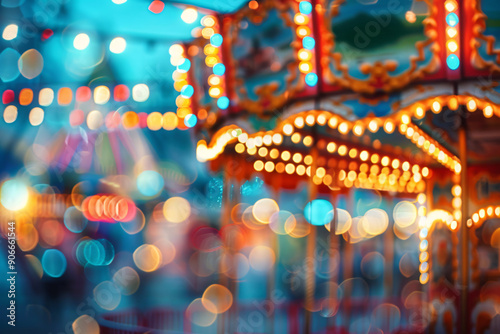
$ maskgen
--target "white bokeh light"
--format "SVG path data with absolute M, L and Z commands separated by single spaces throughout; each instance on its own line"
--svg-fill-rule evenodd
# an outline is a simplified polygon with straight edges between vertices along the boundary
M 126 42 L 124 38 L 120 37 L 115 37 L 111 42 L 109 48 L 112 53 L 119 54 L 123 52 L 126 48 Z
M 90 43 L 90 39 L 88 35 L 84 33 L 79 33 L 75 38 L 73 42 L 75 49 L 79 50 L 83 50 L 88 47 L 89 43 Z

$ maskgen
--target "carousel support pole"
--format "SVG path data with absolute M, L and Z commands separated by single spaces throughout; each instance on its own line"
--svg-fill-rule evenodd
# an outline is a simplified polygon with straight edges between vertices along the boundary
M 338 225 L 338 213 L 337 209 L 336 196 L 332 194 L 332 198 L 331 200 L 333 208 L 333 213 L 334 213 L 332 222 L 330 224 L 330 250 L 329 254 L 330 258 L 330 266 L 331 270 L 330 277 L 330 282 L 333 283 L 338 284 L 338 277 L 340 262 L 340 256 L 339 259 L 339 263 L 334 263 L 335 259 L 334 257 L 335 253 L 339 248 L 339 237 L 336 233 Z M 337 304 L 337 290 L 331 289 L 329 292 L 331 304 L 330 305 L 332 313 Z M 329 318 L 329 322 L 333 327 L 334 323 L 334 318 L 333 316 Z M 333 287 L 332 283 L 329 287 Z
M 228 288 L 232 294 L 233 298 L 233 303 L 231 307 L 228 312 L 229 319 L 238 319 L 238 305 L 237 301 L 238 289 L 238 279 L 230 279 L 229 283 Z M 232 183 L 233 189 L 232 196 L 229 202 L 230 203 L 229 210 L 230 223 L 234 223 L 231 217 L 231 212 L 233 207 L 241 201 L 240 192 L 240 182 L 237 180 Z M 237 239 L 229 241 L 229 250 L 232 258 L 236 253 L 238 248 L 240 250 L 240 246 L 236 244 Z M 237 329 L 237 321 L 229 321 L 228 325 L 229 333 L 235 333 Z M 238 265 L 233 261 L 232 261 L 232 266 Z
M 308 334 L 312 333 L 312 311 L 314 307 L 315 276 L 315 263 L 314 259 L 316 242 L 316 226 L 310 226 L 310 232 L 307 238 L 307 242 L 305 263 L 306 267 L 305 306 L 304 334 Z M 317 155 L 317 148 L 313 147 L 311 150 L 311 155 L 313 159 L 313 163 L 311 164 L 311 168 L 309 182 L 309 202 L 315 199 L 317 195 L 317 187 L 313 180 L 313 179 L 316 174 Z
M 231 184 L 232 186 L 229 170 L 227 167 L 224 171 L 223 180 L 222 206 L 221 223 L 221 230 L 230 223 L 231 211 Z M 225 287 L 227 287 L 230 291 L 229 280 L 225 274 L 223 268 L 223 261 L 221 260 L 219 264 L 219 284 Z M 217 334 L 225 334 L 226 331 L 225 324 L 227 316 L 225 312 L 219 315 L 217 323 Z M 222 241 L 222 250 L 221 259 L 223 258 L 224 252 L 229 253 L 230 253 L 230 241 L 223 238 Z
M 467 154 L 467 134 L 466 121 L 465 117 L 462 117 L 462 123 L 459 132 L 459 150 L 461 166 L 461 172 L 462 204 L 461 222 L 460 227 L 461 236 L 460 240 L 461 246 L 461 274 L 460 325 L 463 334 L 468 333 L 469 325 L 468 303 L 469 283 L 469 229 L 466 224 L 469 215 L 468 200 L 469 200 L 467 176 L 468 171 Z
M 275 255 L 275 262 L 269 271 L 268 275 L 267 296 L 268 302 L 272 305 L 269 310 L 269 327 L 267 333 L 274 334 L 275 322 L 275 317 L 276 313 L 275 306 L 273 300 L 273 295 L 276 288 L 276 279 L 279 243 L 278 242 L 278 235 L 270 235 L 271 248 Z M 268 231 L 273 234 L 272 230 Z
M 276 311 L 273 299 L 273 295 L 276 288 L 276 280 L 277 270 L 279 255 L 279 235 L 275 233 L 269 228 L 268 230 L 270 243 L 270 246 L 273 251 L 275 255 L 275 261 L 270 269 L 268 274 L 267 287 L 267 299 L 271 306 L 269 312 L 269 327 L 267 333 L 274 334 L 275 320 Z M 273 197 L 278 204 L 279 202 L 279 193 L 281 178 L 275 177 L 273 181 Z
M 316 228 L 312 226 L 307 240 L 306 259 L 306 285 L 305 312 L 305 324 L 304 322 L 305 329 L 304 333 L 308 334 L 312 333 L 312 310 L 314 306 L 315 277 L 314 260 L 315 247 L 316 239 Z
M 384 276 L 384 288 L 386 297 L 392 296 L 393 282 L 393 272 L 394 250 L 394 233 L 390 223 L 386 231 L 383 236 L 384 240 L 384 252 L 386 263 L 385 271 Z M 390 202 L 391 206 L 390 207 L 394 208 L 394 198 L 390 196 Z
M 350 240 L 350 234 L 346 233 L 347 238 L 345 243 L 343 260 L 344 258 L 344 265 L 343 282 L 353 277 L 354 252 L 352 244 Z M 348 285 L 344 292 L 343 298 L 344 308 L 343 324 L 348 328 L 350 323 L 351 309 L 351 289 Z M 347 196 L 347 210 L 351 215 L 354 213 L 353 192 L 351 187 Z

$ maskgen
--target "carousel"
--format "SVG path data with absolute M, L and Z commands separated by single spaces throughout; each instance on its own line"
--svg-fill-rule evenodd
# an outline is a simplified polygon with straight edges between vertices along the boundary
M 453 1 L 342 1 L 252 1 L 247 8 L 204 27 L 215 29 L 213 37 L 204 36 L 185 47 L 185 55 L 193 64 L 193 81 L 204 85 L 196 87 L 194 96 L 203 115 L 197 128 L 202 137 L 197 143 L 197 159 L 208 164 L 213 172 L 222 172 L 228 186 L 239 185 L 258 174 L 272 190 L 271 198 L 278 202 L 283 192 L 303 189 L 308 195 L 302 218 L 309 225 L 304 233 L 305 285 L 295 327 L 305 333 L 317 332 L 321 316 L 325 317 L 324 333 L 348 332 L 354 318 L 368 314 L 385 319 L 378 332 L 485 333 L 495 328 L 498 296 L 493 290 L 498 276 L 496 238 L 484 230 L 495 231 L 494 225 L 500 211 L 494 189 L 498 159 L 494 149 L 498 146 L 498 85 L 496 81 L 499 60 L 495 34 L 495 11 L 486 1 L 462 2 Z M 252 210 L 278 210 L 275 214 L 257 220 L 268 224 L 278 235 L 281 222 L 284 233 L 293 237 L 300 220 L 294 225 L 285 211 L 256 202 Z M 380 292 L 367 296 L 345 282 L 375 274 L 362 267 L 365 261 L 375 266 L 383 262 L 380 282 L 373 287 Z M 418 272 L 408 274 L 399 247 L 413 248 L 418 254 Z M 232 213 L 239 200 L 227 193 L 224 224 L 245 223 L 245 210 L 240 220 Z M 315 260 L 321 239 L 326 246 L 328 275 L 320 277 Z M 266 287 L 272 292 L 280 268 L 273 268 Z M 419 285 L 407 296 L 405 283 L 418 275 Z M 271 234 L 267 241 L 277 254 L 281 254 L 277 239 Z M 329 291 L 318 293 L 318 285 L 325 282 Z M 226 71 L 217 76 L 217 65 L 225 64 Z M 231 102 L 226 109 L 219 106 L 227 97 Z M 213 84 L 219 76 L 223 82 L 219 85 Z M 355 267 L 361 257 L 361 272 Z M 374 254 L 381 255 L 378 263 Z M 212 56 L 217 64 L 212 67 Z
M 124 84 L 108 81 L 110 68 L 99 66 L 92 71 L 93 81 L 58 87 L 47 85 L 4 88 L 2 96 L 4 127 L 13 126 L 28 105 L 31 126 L 49 122 L 53 129 L 65 126 L 70 130 L 47 137 L 38 134 L 17 177 L 28 175 L 28 190 L 19 189 L 19 179 L 2 177 L 2 235 L 7 239 L 10 220 L 18 223 L 18 247 L 32 285 L 44 282 L 44 289 L 52 291 L 63 277 L 66 286 L 81 285 L 89 287 L 93 305 L 69 323 L 74 333 L 293 333 L 395 333 L 500 333 L 500 11 L 495 0 L 253 0 L 228 9 L 224 2 L 180 1 L 183 21 L 200 22 L 186 37 L 156 52 L 170 60 L 172 84 L 167 90 L 163 82 Z M 32 48 L 18 58 L 28 65 L 19 71 L 26 78 L 35 77 L 40 53 Z M 147 10 L 159 16 L 168 2 L 152 1 Z M 34 186 L 49 169 L 56 184 Z M 62 117 L 45 112 L 51 105 L 67 112 Z M 79 35 L 73 40 L 76 50 L 87 41 Z M 157 152 L 166 147 L 173 147 L 168 159 Z M 84 292 L 72 294 L 83 301 Z M 45 29 L 40 38 L 51 38 Z

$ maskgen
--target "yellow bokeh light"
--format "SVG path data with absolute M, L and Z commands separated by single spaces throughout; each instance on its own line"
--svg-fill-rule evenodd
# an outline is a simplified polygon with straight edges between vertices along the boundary
M 462 191 L 462 189 L 460 185 L 456 185 L 454 186 L 453 186 L 452 190 L 452 194 L 455 196 L 460 196 Z
M 366 232 L 371 235 L 378 235 L 383 233 L 387 228 L 389 223 L 389 219 L 387 214 L 384 210 L 380 209 L 369 209 L 363 217 L 362 222 L 363 227 Z
M 209 38 L 215 33 L 213 28 L 207 27 L 206 27 L 202 29 L 202 34 L 203 38 L 207 39 L 211 39 Z
M 217 86 L 221 84 L 221 78 L 218 76 L 213 74 L 211 75 L 210 75 L 208 79 L 208 83 L 212 86 Z
M 311 72 L 312 68 L 312 64 L 310 62 L 306 61 L 301 61 L 299 65 L 299 70 L 303 73 L 307 73 Z
M 209 90 L 209 95 L 213 98 L 219 98 L 222 93 L 220 87 L 211 87 Z
M 288 136 L 292 134 L 294 129 L 292 125 L 290 124 L 285 124 L 283 127 L 283 133 Z
M 452 12 L 456 10 L 457 6 L 455 1 L 453 0 L 447 0 L 445 3 L 445 7 L 448 12 Z
M 346 122 L 342 122 L 338 127 L 338 129 L 341 134 L 345 134 L 349 131 L 349 127 L 347 123 Z
M 303 61 L 307 61 L 311 60 L 312 56 L 312 52 L 310 51 L 305 49 L 301 49 L 300 51 L 299 49 L 298 56 L 299 60 Z
M 40 125 L 43 121 L 44 117 L 44 113 L 43 109 L 39 108 L 40 107 L 35 107 L 30 111 L 29 118 L 30 123 L 32 126 L 36 126 Z
M 390 120 L 388 120 L 384 125 L 384 129 L 386 133 L 390 133 L 389 134 L 393 132 L 395 128 L 394 123 Z
M 109 100 L 111 95 L 110 92 L 109 88 L 105 86 L 99 86 L 94 89 L 94 102 L 101 105 L 106 104 Z
M 288 151 L 283 151 L 281 155 L 282 160 L 287 161 L 290 159 L 291 155 L 292 154 Z
M 371 120 L 368 125 L 369 130 L 373 133 L 377 132 L 379 127 L 378 122 L 375 120 Z
M 307 16 L 300 13 L 297 13 L 294 17 L 294 22 L 298 25 L 305 25 L 309 22 L 309 18 Z
M 176 106 L 179 108 L 187 108 L 191 106 L 191 101 L 189 98 L 185 98 L 180 95 L 176 97 Z
M 208 56 L 213 55 L 217 55 L 219 51 L 219 49 L 210 44 L 207 44 L 204 48 L 204 54 Z
M 189 320 L 191 322 L 199 326 L 203 327 L 207 327 L 213 324 L 217 318 L 217 314 L 211 311 L 217 308 L 213 305 L 207 298 L 203 303 L 201 298 L 197 298 L 187 307 L 186 312 L 186 316 Z M 207 305 L 208 309 L 204 306 Z
M 5 108 L 3 116 L 5 122 L 8 123 L 12 123 L 16 120 L 18 115 L 18 111 L 17 107 L 13 105 L 10 105 Z
M 277 133 L 275 133 L 272 137 L 272 142 L 277 145 L 281 144 L 283 140 L 283 136 L 281 134 Z
M 271 269 L 274 265 L 276 257 L 274 251 L 270 247 L 262 246 L 256 246 L 251 250 L 249 257 L 250 266 L 258 271 L 267 271 Z
M 393 214 L 394 222 L 399 228 L 403 228 L 408 227 L 413 224 L 416 220 L 418 215 L 416 206 L 412 203 L 408 201 L 400 201 L 394 208 Z
M 337 127 L 338 123 L 338 118 L 336 117 L 332 117 L 328 122 L 329 127 L 331 127 L 333 129 Z
M 340 145 L 342 146 L 339 146 L 338 150 L 338 154 L 342 156 L 346 155 L 347 153 L 347 147 L 344 145 Z
M 260 200 L 259 200 L 253 205 L 252 209 L 252 213 L 255 219 L 259 222 L 265 224 L 269 224 L 271 216 L 275 213 L 279 211 L 279 207 L 277 203 L 273 199 L 265 198 Z
M 336 144 L 333 142 L 331 142 L 327 144 L 327 151 L 330 153 L 334 153 L 336 149 Z
M 241 143 L 239 143 L 235 145 L 235 150 L 236 152 L 241 154 L 242 153 L 245 151 L 245 145 Z
M 270 161 L 268 161 L 266 162 L 264 167 L 267 172 L 271 172 L 273 171 L 275 167 L 274 162 Z
M 180 223 L 188 219 L 191 213 L 191 207 L 188 201 L 181 197 L 173 197 L 165 201 L 163 208 L 163 213 L 165 218 L 168 222 L 175 223 Z
M 2 38 L 7 41 L 8 41 L 12 40 L 16 38 L 18 34 L 18 26 L 15 24 L 10 24 L 5 27 L 3 32 L 2 34 Z
M 434 101 L 432 104 L 431 108 L 434 113 L 439 113 L 441 110 L 441 105 L 438 101 Z
M 184 52 L 184 48 L 179 44 L 173 44 L 169 49 L 169 54 L 174 57 L 182 56 L 182 55 Z
M 101 112 L 97 110 L 92 110 L 87 116 L 87 125 L 90 130 L 94 130 L 98 129 L 102 125 L 104 121 L 103 116 Z
M 151 272 L 156 270 L 160 266 L 162 259 L 162 255 L 160 251 L 156 246 L 149 244 L 143 244 L 136 249 L 133 254 L 133 258 L 134 262 L 139 269 L 145 272 Z
M 216 21 L 215 22 L 215 17 L 210 15 L 207 15 L 203 17 L 201 21 L 201 24 L 206 27 L 213 27 L 215 25 Z
M 447 42 L 447 46 L 448 50 L 452 52 L 456 52 L 458 49 L 458 45 L 455 40 L 451 40 Z
M 493 109 L 491 105 L 487 105 L 483 110 L 483 113 L 486 118 L 489 118 L 493 116 Z
M 17 236 L 17 244 L 22 251 L 27 252 L 31 251 L 37 246 L 39 239 L 39 234 L 36 228 L 31 224 L 31 223 L 28 222 L 20 224 L 18 222 L 16 231 L 17 233 L 16 238 Z
M 471 99 L 467 102 L 467 109 L 471 112 L 473 112 L 477 109 L 477 105 L 475 100 Z
M 309 35 L 311 32 L 309 28 L 310 27 L 304 26 L 299 26 L 296 31 L 298 37 L 303 38 Z
M 220 314 L 226 312 L 232 305 L 233 301 L 233 297 L 230 291 L 225 287 L 219 284 L 213 284 L 208 287 L 204 292 L 201 301 L 204 307 L 209 311 L 216 314 Z
M 264 167 L 264 163 L 262 161 L 258 160 L 254 162 L 254 169 L 257 171 L 262 171 Z
M 54 97 L 54 93 L 52 89 L 48 88 L 43 88 L 39 93 L 39 104 L 42 106 L 48 106 L 51 104 L 52 104 Z
M 163 128 L 166 130 L 172 130 L 176 128 L 178 124 L 178 118 L 176 114 L 172 112 L 168 112 L 163 115 Z
M 363 126 L 358 124 L 356 125 L 355 125 L 353 129 L 353 133 L 357 136 L 361 136 L 363 134 L 364 130 Z
M 98 334 L 100 333 L 100 329 L 99 325 L 96 320 L 92 317 L 88 315 L 82 315 L 73 321 L 72 326 L 72 327 L 74 334 Z
M 125 266 L 118 270 L 113 276 L 113 282 L 120 290 L 122 294 L 127 295 L 131 295 L 136 292 L 139 287 L 140 283 L 140 278 L 137 272 L 131 267 Z
M 163 126 L 163 116 L 161 113 L 157 112 L 153 112 L 147 116 L 147 127 L 151 130 L 155 131 L 160 130 Z
M 205 60 L 205 62 L 208 67 L 212 67 L 216 64 L 219 63 L 219 57 L 215 56 L 208 56 Z

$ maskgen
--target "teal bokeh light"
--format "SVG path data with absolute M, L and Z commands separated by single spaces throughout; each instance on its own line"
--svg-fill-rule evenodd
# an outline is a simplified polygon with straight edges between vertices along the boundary
M 137 181 L 137 188 L 142 195 L 150 197 L 155 196 L 159 194 L 163 188 L 164 182 L 163 178 L 157 171 L 148 170 L 143 172 L 138 176 Z
M 333 205 L 329 201 L 322 199 L 316 199 L 306 204 L 304 211 L 304 216 L 309 223 L 317 226 L 324 225 L 330 223 L 333 218 Z
M 28 189 L 25 183 L 19 180 L 11 179 L 4 182 L 1 188 L 0 195 L 0 200 L 2 205 L 7 209 L 13 211 L 21 210 L 25 207 L 28 201 L 29 195 Z
M 44 271 L 48 276 L 56 278 L 62 276 L 66 270 L 67 264 L 66 258 L 62 252 L 56 249 L 49 249 L 45 251 L 42 257 L 42 266 Z

